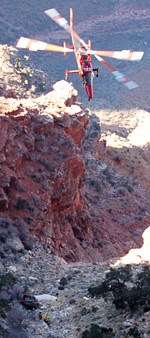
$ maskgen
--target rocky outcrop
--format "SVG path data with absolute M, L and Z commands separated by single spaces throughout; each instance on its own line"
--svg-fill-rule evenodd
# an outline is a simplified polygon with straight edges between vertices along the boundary
M 0 96 L 5 96 L 3 97 L 7 98 L 30 97 L 31 96 L 37 95 L 42 92 L 46 89 L 45 77 L 43 72 L 42 72 L 37 69 L 33 69 L 30 65 L 29 58 L 26 54 L 22 59 L 18 57 L 17 51 L 14 47 L 6 45 L 0 45 L 1 72 L 0 73 Z
M 81 229 L 83 224 L 84 232 L 87 233 L 89 217 L 86 200 L 81 196 L 82 178 L 85 171 L 85 164 L 81 152 L 81 145 L 84 138 L 89 119 L 86 113 L 82 113 L 81 108 L 75 104 L 77 93 L 75 89 L 65 81 L 61 81 L 55 85 L 53 91 L 34 99 L 18 99 L 1 97 L 1 128 L 0 147 L 1 151 L 0 204 L 1 216 L 6 216 L 12 219 L 22 218 L 29 225 L 29 229 L 42 240 L 46 242 L 51 248 L 55 252 L 61 255 L 66 259 L 75 260 L 80 258 L 81 253 L 87 257 L 74 234 L 75 228 L 75 224 L 81 222 Z

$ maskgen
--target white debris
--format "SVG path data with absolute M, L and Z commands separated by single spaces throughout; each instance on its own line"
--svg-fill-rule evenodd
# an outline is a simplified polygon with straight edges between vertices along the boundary
M 57 300 L 57 297 L 47 294 L 44 294 L 40 295 L 34 295 L 38 300 L 40 302 L 48 302 Z

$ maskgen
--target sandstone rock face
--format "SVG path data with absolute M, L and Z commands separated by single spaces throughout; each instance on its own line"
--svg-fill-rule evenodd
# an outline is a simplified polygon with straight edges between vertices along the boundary
M 149 212 L 150 208 L 149 193 L 150 182 L 149 177 L 149 163 L 150 165 L 148 133 L 141 143 L 136 146 L 137 135 L 145 128 L 144 115 L 149 122 L 149 115 L 141 112 L 123 112 L 124 116 L 122 121 L 122 112 L 98 112 L 92 113 L 87 110 L 83 111 L 76 103 L 77 92 L 72 85 L 65 81 L 60 81 L 54 85 L 53 90 L 45 94 L 28 96 L 21 92 L 21 97 L 7 96 L 8 87 L 1 91 L 0 104 L 0 223 L 2 227 L 2 240 L 6 235 L 5 228 L 9 227 L 10 234 L 17 227 L 20 239 L 26 247 L 30 248 L 28 229 L 33 236 L 50 248 L 51 252 L 61 257 L 66 261 L 102 262 L 108 259 L 115 259 L 128 253 L 129 249 L 140 248 L 147 239 L 141 235 L 150 225 L 150 219 Z M 101 140 L 101 132 L 100 121 L 103 129 L 103 137 Z M 18 251 L 24 250 L 21 246 Z M 12 88 L 16 94 L 15 87 Z M 5 252 L 1 253 L 5 256 Z
M 75 105 L 75 100 L 77 93 L 72 86 L 62 80 L 60 83 L 55 84 L 53 91 L 34 100 L 26 99 L 20 100 L 16 100 L 12 98 L 6 99 L 1 96 L 1 128 L 0 147 L 1 151 L 0 202 L 0 207 L 1 215 L 7 216 L 11 219 L 23 218 L 29 225 L 30 230 L 42 240 L 47 242 L 54 251 L 73 260 L 80 257 L 80 252 L 84 251 L 74 236 L 73 225 L 78 222 L 81 214 L 85 213 L 85 219 L 87 218 L 86 211 L 86 201 L 82 198 L 80 190 L 85 169 L 85 164 L 81 152 L 81 144 L 85 135 L 85 130 L 88 123 L 88 117 L 81 113 L 81 109 Z M 87 228 L 87 224 L 84 224 L 84 232 Z

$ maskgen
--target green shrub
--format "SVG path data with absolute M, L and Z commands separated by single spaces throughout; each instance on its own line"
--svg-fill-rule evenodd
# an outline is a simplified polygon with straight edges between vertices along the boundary
M 99 325 L 95 324 L 91 324 L 91 326 L 90 331 L 87 330 L 83 332 L 82 337 L 83 338 L 112 338 L 116 335 L 112 332 L 114 331 L 110 328 L 100 327 Z
M 16 206 L 17 210 L 25 210 L 32 211 L 33 210 L 30 205 L 28 201 L 25 199 L 19 196 L 18 195 Z
M 132 327 L 134 328 L 130 328 L 128 332 L 128 336 L 131 336 L 137 338 L 141 338 L 141 335 L 137 327 Z
M 124 282 L 130 280 L 131 276 L 131 270 L 130 266 L 127 266 L 122 268 L 116 269 L 110 269 L 110 272 L 107 273 L 104 281 L 99 285 L 95 287 L 89 287 L 88 290 L 90 294 L 92 297 L 97 296 L 103 296 L 104 298 L 108 295 L 106 294 L 111 291 L 114 292 L 123 288 L 123 287 L 126 288 L 124 284 Z M 117 295 L 116 296 L 117 298 Z M 119 295 L 118 296 L 119 298 Z
M 16 280 L 12 273 L 8 272 L 9 273 L 1 274 L 0 277 L 0 316 L 4 318 L 6 317 L 7 313 L 11 306 L 11 296 L 9 292 L 8 292 L 11 287 L 15 284 Z
M 135 281 L 133 285 L 129 290 L 125 282 L 129 281 L 129 279 L 133 283 L 132 279 L 131 270 L 130 266 L 126 266 L 118 269 L 113 269 L 108 273 L 107 273 L 104 281 L 99 285 L 95 287 L 89 287 L 88 290 L 91 296 L 94 297 L 94 296 L 98 297 L 102 296 L 107 298 L 108 294 L 113 296 L 113 302 L 117 309 L 129 307 L 131 311 L 135 311 L 141 309 L 144 311 L 142 312 L 150 311 L 150 270 L 149 266 L 145 266 L 142 272 L 137 275 L 137 281 Z
M 8 272 L 9 273 L 1 274 L 0 277 L 0 291 L 4 288 L 9 288 L 13 286 L 16 281 L 16 277 L 14 277 L 14 275 L 12 273 Z

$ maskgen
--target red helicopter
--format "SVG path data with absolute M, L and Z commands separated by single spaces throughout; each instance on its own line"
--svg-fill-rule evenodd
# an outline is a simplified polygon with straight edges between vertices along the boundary
M 66 19 L 59 14 L 56 9 L 52 8 L 44 12 L 60 26 L 66 30 L 71 36 L 72 40 L 72 46 L 67 46 L 64 41 L 64 46 L 60 46 L 44 42 L 23 37 L 20 37 L 16 45 L 17 48 L 26 48 L 32 51 L 44 50 L 51 52 L 61 52 L 65 55 L 69 52 L 74 52 L 78 68 L 77 70 L 66 70 L 66 81 L 69 74 L 74 74 L 78 73 L 82 79 L 83 86 L 86 90 L 87 95 L 89 100 L 93 99 L 93 83 L 94 73 L 98 78 L 98 68 L 93 68 L 91 61 L 91 55 L 94 55 L 96 59 L 102 63 L 112 74 L 115 78 L 115 79 L 123 84 L 130 90 L 139 86 L 133 81 L 127 79 L 122 73 L 115 68 L 110 65 L 107 61 L 102 58 L 102 56 L 109 57 L 121 60 L 140 61 L 144 54 L 144 52 L 140 51 L 133 51 L 129 50 L 115 51 L 93 50 L 91 48 L 91 43 L 90 39 L 87 45 L 74 30 L 73 27 L 73 10 L 74 9 L 70 8 L 70 26 Z

